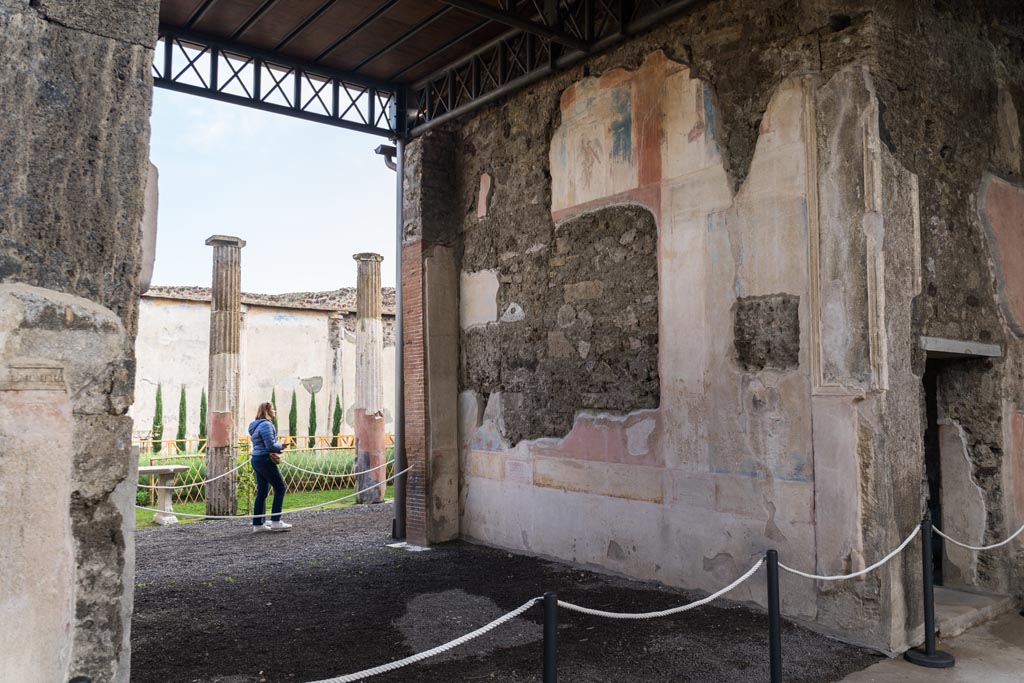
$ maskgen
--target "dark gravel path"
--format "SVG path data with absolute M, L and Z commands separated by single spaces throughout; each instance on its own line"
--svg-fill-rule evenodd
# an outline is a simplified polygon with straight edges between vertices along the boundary
M 599 574 L 548 561 L 462 543 L 446 544 L 421 553 L 385 547 L 392 514 L 390 504 L 370 508 L 360 507 L 290 516 L 296 528 L 288 533 L 252 535 L 243 522 L 210 522 L 142 530 L 137 535 L 137 581 L 132 637 L 133 683 L 301 683 L 364 669 L 429 648 L 473 630 L 547 590 L 558 590 L 560 597 L 589 606 L 618 611 L 649 611 L 681 604 L 689 599 L 684 592 Z M 566 683 L 627 682 L 762 683 L 768 681 L 765 615 L 723 600 L 680 616 L 639 622 L 614 621 L 561 612 L 559 678 Z M 444 656 L 370 679 L 373 683 L 479 681 L 504 683 L 540 681 L 541 611 L 537 609 Z M 786 683 L 823 683 L 836 680 L 877 660 L 876 656 L 787 624 L 783 627 Z

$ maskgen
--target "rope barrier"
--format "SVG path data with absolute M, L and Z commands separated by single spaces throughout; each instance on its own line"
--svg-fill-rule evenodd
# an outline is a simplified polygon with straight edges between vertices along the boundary
M 334 478 L 353 477 L 368 474 L 388 465 L 389 463 L 385 462 L 368 470 L 358 472 L 354 472 L 346 474 L 332 474 L 307 470 L 286 461 L 282 461 L 282 464 L 286 465 L 301 472 L 328 478 Z
M 233 469 L 209 479 L 197 482 L 187 484 L 172 486 L 149 485 L 141 484 L 136 485 L 140 488 L 159 490 L 177 490 L 209 483 L 217 480 L 239 470 L 251 461 L 247 461 L 240 464 Z
M 136 505 L 136 509 L 184 517 L 206 519 L 251 519 L 302 512 L 319 508 L 353 498 L 377 487 L 390 482 L 399 476 L 411 470 L 415 466 L 410 466 L 379 483 L 340 498 L 311 506 L 289 510 L 285 510 L 278 513 L 268 512 L 262 515 L 208 515 L 184 513 L 175 511 L 169 512 L 159 509 Z
M 181 485 L 171 486 L 137 484 L 139 488 L 158 490 L 177 490 L 201 485 L 215 481 L 238 470 L 251 462 L 251 460 L 242 463 L 235 468 L 210 479 Z M 353 477 L 371 473 L 383 467 L 386 467 L 389 463 L 385 462 L 368 470 L 343 474 L 334 474 L 318 472 L 304 469 L 286 461 L 282 460 L 280 464 L 283 464 L 305 473 L 330 478 Z
M 864 575 L 882 566 L 906 548 L 909 544 L 920 532 L 920 526 L 915 526 L 913 532 L 895 549 L 883 558 L 874 564 L 862 570 L 850 574 L 826 576 L 807 573 L 792 568 L 780 562 L 779 567 L 788 572 L 806 578 L 827 581 L 833 581 L 851 579 Z
M 1024 525 L 1023 525 L 1006 539 L 998 543 L 985 546 L 973 546 L 959 541 L 949 536 L 936 527 L 932 527 L 934 532 L 946 540 L 953 544 L 966 549 L 977 551 L 986 551 L 998 548 L 1011 542 L 1019 535 L 1024 532 Z
M 568 610 L 590 615 L 615 619 L 638 620 L 650 619 L 668 616 L 684 612 L 704 605 L 718 598 L 732 590 L 747 580 L 756 573 L 766 560 L 762 556 L 751 568 L 729 585 L 704 598 L 679 607 L 654 612 L 638 613 L 624 613 L 612 612 L 583 607 L 575 604 L 559 600 L 558 605 Z
M 369 669 L 354 673 L 314 682 L 315 683 L 350 683 L 379 674 L 395 670 L 424 660 L 452 649 L 483 635 L 524 613 L 542 598 L 534 598 L 512 611 L 482 627 L 472 632 L 434 648 L 411 656 Z

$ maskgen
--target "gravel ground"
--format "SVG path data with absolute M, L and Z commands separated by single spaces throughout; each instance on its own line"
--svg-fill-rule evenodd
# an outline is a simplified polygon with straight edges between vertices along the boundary
M 132 680 L 136 683 L 300 683 L 357 671 L 433 647 L 475 629 L 546 591 L 556 590 L 563 599 L 606 610 L 649 611 L 681 604 L 691 598 L 685 592 L 587 571 L 554 562 L 463 543 L 450 543 L 420 553 L 385 547 L 392 514 L 391 504 L 291 515 L 292 532 L 251 534 L 244 522 L 209 522 L 141 530 L 137 534 L 135 613 L 132 628 Z M 561 611 L 559 673 L 565 683 L 664 681 L 704 683 L 763 683 L 768 680 L 766 615 L 723 600 L 679 616 L 647 621 L 615 621 Z M 449 653 L 373 679 L 374 683 L 476 681 L 512 683 L 540 681 L 541 611 L 537 606 L 519 618 Z M 875 654 L 828 639 L 791 624 L 783 625 L 785 677 L 786 683 L 827 683 L 876 662 Z

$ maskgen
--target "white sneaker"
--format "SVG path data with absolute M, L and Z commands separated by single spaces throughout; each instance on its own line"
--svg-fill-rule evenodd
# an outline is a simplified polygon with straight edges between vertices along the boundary
M 254 533 L 264 532 L 270 530 L 269 525 L 265 523 L 261 525 L 252 525 L 252 531 Z
M 286 531 L 291 529 L 293 525 L 282 521 L 271 521 L 266 524 L 267 530 L 272 531 Z

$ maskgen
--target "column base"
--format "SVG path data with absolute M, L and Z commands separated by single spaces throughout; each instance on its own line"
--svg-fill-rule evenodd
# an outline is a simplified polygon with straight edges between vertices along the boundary
M 178 520 L 176 516 L 172 514 L 160 513 L 154 513 L 153 522 L 158 525 L 169 525 L 178 523 Z

